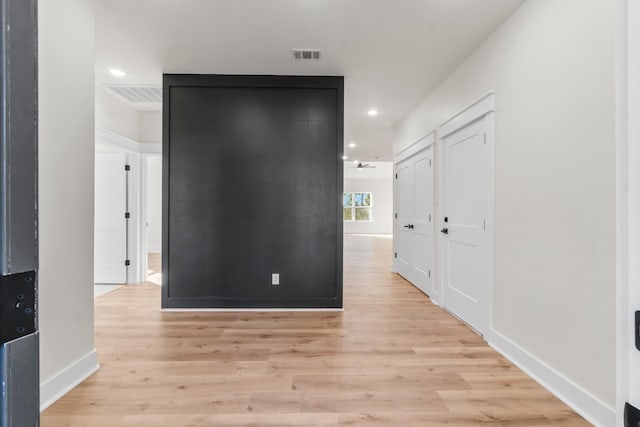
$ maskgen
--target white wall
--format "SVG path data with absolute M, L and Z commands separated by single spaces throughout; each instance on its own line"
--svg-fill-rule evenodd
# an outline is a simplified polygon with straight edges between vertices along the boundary
M 39 322 L 41 334 L 41 372 L 42 404 L 46 404 L 66 387 L 81 379 L 97 367 L 93 345 L 94 157 L 94 31 L 93 2 L 89 0 L 40 0 L 39 5 L 39 270 Z
M 640 222 L 640 143 L 640 123 L 637 119 L 640 115 L 640 4 L 635 0 L 619 0 L 618 53 L 618 121 L 617 168 L 618 175 L 617 192 L 618 214 L 617 221 L 618 293 L 617 297 L 618 307 L 618 425 L 623 425 L 624 406 L 627 401 L 635 407 L 640 407 L 640 354 L 635 348 L 634 343 L 636 332 L 634 326 L 634 312 L 640 308 Z
M 391 178 L 386 179 L 345 179 L 344 184 L 344 192 L 371 192 L 373 204 L 373 221 L 344 221 L 344 233 L 369 234 L 391 234 L 393 230 L 393 182 Z
M 140 142 L 147 143 L 162 143 L 162 112 L 158 111 L 144 111 L 140 113 Z
M 141 140 L 140 123 L 141 121 L 140 112 L 132 107 L 125 101 L 121 99 L 107 89 L 102 87 L 95 87 L 95 125 L 100 128 L 106 129 L 138 142 Z
M 615 3 L 602 0 L 536 0 L 526 2 L 406 118 L 396 129 L 394 152 L 400 151 L 488 92 L 496 92 L 495 213 L 495 285 L 493 299 L 493 328 L 513 349 L 532 357 L 570 389 L 599 404 L 607 416 L 615 404 L 615 101 L 614 23 Z
M 95 123 L 96 127 L 108 130 L 137 142 L 142 143 L 162 143 L 162 115 L 161 111 L 140 111 L 104 87 L 96 87 L 95 92 Z
M 148 252 L 161 252 L 162 244 L 162 158 L 159 156 L 147 157 L 147 205 L 146 209 L 147 223 L 147 247 Z
M 349 161 L 344 164 L 344 192 L 371 192 L 373 201 L 373 221 L 362 222 L 352 221 L 344 221 L 343 233 L 368 234 L 391 234 L 393 231 L 393 162 L 368 162 L 367 164 L 374 167 L 359 169 L 351 162 Z

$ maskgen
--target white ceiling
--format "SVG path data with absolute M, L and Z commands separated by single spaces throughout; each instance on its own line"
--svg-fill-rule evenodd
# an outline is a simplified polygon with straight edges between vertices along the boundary
M 96 83 L 100 86 L 106 84 L 162 84 L 162 73 L 274 74 L 293 75 L 345 75 L 345 144 L 356 141 L 356 149 L 344 148 L 347 156 L 365 161 L 392 159 L 393 127 L 510 14 L 525 0 L 149 0 L 96 0 Z M 294 61 L 291 48 L 323 48 L 323 59 L 315 62 Z M 108 73 L 109 68 L 120 68 L 128 74 L 123 78 L 115 78 Z M 379 110 L 378 117 L 370 118 L 367 112 L 372 106 Z

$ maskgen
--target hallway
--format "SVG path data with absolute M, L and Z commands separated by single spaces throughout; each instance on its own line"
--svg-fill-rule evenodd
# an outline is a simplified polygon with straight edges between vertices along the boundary
M 482 339 L 400 277 L 390 272 L 391 238 L 347 235 L 345 239 L 344 288 L 345 312 L 202 312 L 182 313 L 160 312 L 160 287 L 149 283 L 124 287 L 95 300 L 96 345 L 101 370 L 42 413 L 43 427 L 133 427 L 242 426 L 248 425 L 299 426 L 441 426 L 504 425 L 541 426 L 580 426 L 589 424 L 490 347 Z

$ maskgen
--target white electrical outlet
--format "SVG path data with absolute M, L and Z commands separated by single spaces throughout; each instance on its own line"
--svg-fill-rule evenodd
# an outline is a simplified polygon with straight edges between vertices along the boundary
M 272 285 L 279 285 L 280 283 L 280 278 L 278 273 L 273 273 L 272 276 Z

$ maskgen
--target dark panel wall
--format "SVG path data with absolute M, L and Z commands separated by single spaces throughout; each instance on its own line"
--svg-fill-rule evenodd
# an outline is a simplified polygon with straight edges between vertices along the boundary
M 343 79 L 338 77 L 222 76 L 164 75 L 163 171 L 164 181 L 163 272 L 163 308 L 236 307 L 342 307 L 342 222 L 341 218 L 343 114 Z M 280 285 L 272 286 L 272 273 L 280 273 Z

